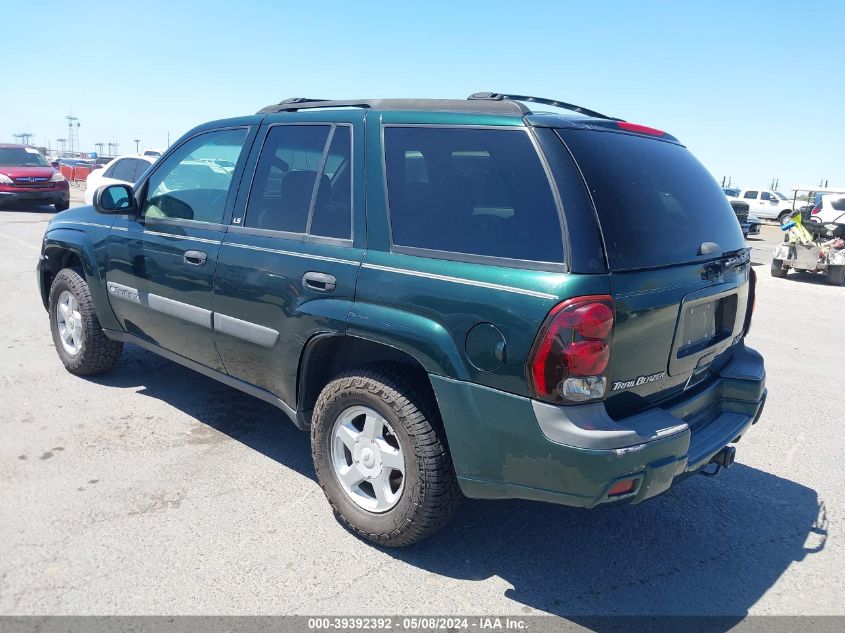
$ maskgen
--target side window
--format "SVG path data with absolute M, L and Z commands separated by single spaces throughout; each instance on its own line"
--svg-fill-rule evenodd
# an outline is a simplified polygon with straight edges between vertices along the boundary
M 162 163 L 158 164 L 147 182 L 147 195 L 141 212 L 146 217 L 184 219 L 213 223 L 218 223 L 222 221 L 226 201 L 235 168 L 247 134 L 247 129 L 240 128 L 203 133 L 191 139 L 181 146 Z
M 114 166 L 111 177 L 117 179 L 129 182 L 134 182 L 133 178 L 135 165 L 135 159 L 126 158 L 118 161 Z
M 389 204 L 393 243 L 400 246 L 531 261 L 563 262 L 563 247 L 561 225 L 550 184 L 539 157 L 527 133 L 521 130 L 498 130 L 475 128 L 386 127 L 384 131 Z
M 350 126 L 336 126 L 334 130 L 314 203 L 313 212 L 308 230 L 309 234 L 327 237 L 349 239 L 351 235 L 351 197 L 352 187 L 351 130 Z
M 120 160 L 112 164 L 104 171 L 103 176 L 105 177 L 112 178 L 115 170 L 118 164 L 122 162 L 122 160 Z
M 255 228 L 349 239 L 351 231 L 351 128 L 347 126 L 315 125 L 280 125 L 270 129 L 261 152 L 247 207 L 244 226 Z
M 746 191 L 744 195 L 743 196 L 744 199 L 757 199 L 758 195 L 758 191 Z
M 306 231 L 308 216 L 326 143 L 331 129 L 330 125 L 284 125 L 271 128 L 267 136 L 257 165 L 243 226 L 255 228 L 301 233 Z
M 770 200 L 774 200 L 775 198 L 771 193 L 767 192 L 763 191 L 765 192 L 761 192 L 760 198 L 763 200 L 769 201 Z
M 137 182 L 140 178 L 151 165 L 149 162 L 140 159 L 136 159 L 136 166 L 133 177 L 132 182 Z

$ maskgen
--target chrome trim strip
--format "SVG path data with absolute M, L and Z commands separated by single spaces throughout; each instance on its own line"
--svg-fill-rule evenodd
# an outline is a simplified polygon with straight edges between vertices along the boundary
M 319 255 L 306 253 L 294 252 L 250 245 L 234 242 L 225 241 L 222 246 L 229 246 L 251 250 L 298 257 L 322 261 L 332 262 L 342 264 L 357 266 L 360 262 Z
M 157 311 L 206 328 L 212 329 L 212 312 L 208 310 L 160 296 L 153 294 L 147 294 L 147 305 L 152 309 Z
M 217 245 L 221 245 L 221 240 L 215 240 L 184 235 L 179 235 L 175 234 L 144 230 L 143 235 L 151 235 L 170 238 L 195 241 L 202 243 Z
M 274 347 L 278 341 L 279 335 L 278 331 L 264 326 L 218 313 L 213 313 L 213 319 L 214 331 L 250 342 L 263 347 L 270 348 Z
M 376 270 L 432 279 L 472 286 L 504 291 L 546 299 L 557 299 L 558 297 L 552 294 L 526 289 L 486 282 L 464 279 L 431 273 L 396 268 L 363 262 L 362 267 Z
M 80 221 L 72 221 L 60 220 L 54 224 L 68 225 L 72 225 L 89 226 L 108 229 L 113 228 L 109 225 L 107 225 L 96 223 Z

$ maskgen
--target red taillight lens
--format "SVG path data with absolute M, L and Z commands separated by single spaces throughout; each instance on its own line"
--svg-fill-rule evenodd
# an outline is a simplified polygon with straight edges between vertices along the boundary
M 557 403 L 578 402 L 603 398 L 610 358 L 610 341 L 614 320 L 614 311 L 611 297 L 606 295 L 595 295 L 571 299 L 556 306 L 549 314 L 539 332 L 528 360 L 527 373 L 534 395 L 538 398 Z
M 619 120 L 616 125 L 621 129 L 635 133 L 644 134 L 655 136 L 665 136 L 666 132 L 651 127 Z
M 811 214 L 814 215 L 820 213 L 821 209 L 822 208 L 818 205 L 817 205 L 811 210 Z

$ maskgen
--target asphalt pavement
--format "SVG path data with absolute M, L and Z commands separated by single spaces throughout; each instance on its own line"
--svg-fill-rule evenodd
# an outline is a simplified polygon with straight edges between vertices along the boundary
M 465 501 L 451 525 L 430 540 L 404 551 L 378 549 L 353 537 L 336 522 L 315 480 L 307 435 L 296 430 L 275 408 L 140 349 L 128 346 L 117 366 L 107 375 L 86 379 L 67 374 L 53 348 L 47 317 L 36 291 L 35 267 L 42 236 L 53 211 L 48 208 L 0 211 L 0 414 L 0 614 L 557 614 L 576 622 L 595 614 L 845 614 L 845 546 L 834 535 L 845 511 L 845 455 L 842 427 L 843 324 L 845 320 L 845 287 L 827 287 L 822 276 L 791 274 L 784 280 L 769 277 L 768 264 L 779 230 L 771 225 L 749 242 L 760 279 L 756 311 L 748 343 L 765 354 L 770 398 L 762 420 L 737 445 L 737 465 L 715 478 L 694 477 L 643 505 L 587 511 L 530 502 Z

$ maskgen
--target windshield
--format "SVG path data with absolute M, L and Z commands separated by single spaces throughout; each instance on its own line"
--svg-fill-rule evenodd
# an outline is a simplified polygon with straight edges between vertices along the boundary
M 781 200 L 789 200 L 781 192 L 775 191 L 775 195 Z
M 12 148 L 0 148 L 0 165 L 7 166 L 51 167 L 50 165 L 42 155 L 38 151 L 33 148 L 14 147 Z
M 629 134 L 569 129 L 558 130 L 581 169 L 598 213 L 609 265 L 614 270 L 627 270 L 670 265 L 700 260 L 699 249 L 704 242 L 715 242 L 720 248 L 718 255 L 745 248 L 743 234 L 732 208 L 720 187 L 706 169 L 682 145 Z

